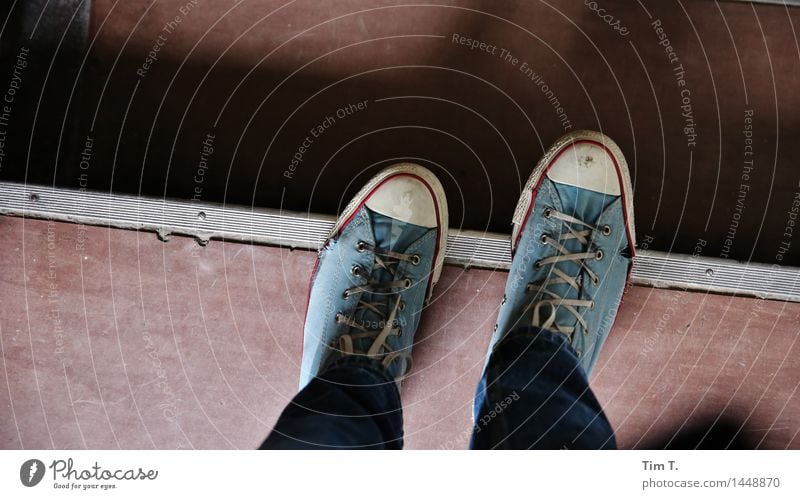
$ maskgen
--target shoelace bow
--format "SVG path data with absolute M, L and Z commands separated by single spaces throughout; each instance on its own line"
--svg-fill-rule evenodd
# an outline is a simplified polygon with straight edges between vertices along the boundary
M 334 340 L 331 346 L 341 355 L 362 355 L 374 358 L 383 358 L 382 363 L 386 368 L 397 359 L 406 359 L 405 371 L 397 376 L 401 376 L 410 370 L 412 360 L 410 352 L 399 352 L 392 350 L 386 341 L 392 336 L 402 337 L 402 326 L 395 322 L 397 312 L 406 308 L 399 293 L 393 303 L 378 301 L 365 301 L 360 297 L 352 315 L 348 317 L 341 313 L 336 314 L 336 323 L 345 324 L 351 329 Z M 374 254 L 373 274 L 382 269 L 388 271 L 392 280 L 377 280 L 361 266 L 354 265 L 351 270 L 353 274 L 367 279 L 366 284 L 345 290 L 344 297 L 346 299 L 355 294 L 381 292 L 396 288 L 410 289 L 412 283 L 410 278 L 397 279 L 396 273 L 398 264 L 402 261 L 408 261 L 415 265 L 419 265 L 420 259 L 419 255 L 401 253 L 388 250 L 381 250 L 360 240 L 357 246 L 358 252 L 369 251 Z M 359 321 L 352 318 L 361 310 L 369 310 L 382 320 L 376 321 Z M 372 343 L 366 351 L 357 349 L 354 344 L 364 339 L 372 339 Z M 371 329 L 365 326 L 365 322 L 383 324 L 382 329 Z
M 555 265 L 561 262 L 570 261 L 576 262 L 589 277 L 595 285 L 599 284 L 600 278 L 584 262 L 588 259 L 603 259 L 603 251 L 572 253 L 561 243 L 575 238 L 584 248 L 588 248 L 590 235 L 595 231 L 602 231 L 606 236 L 610 234 L 611 228 L 607 225 L 599 228 L 576 218 L 548 207 L 545 211 L 545 217 L 560 219 L 569 231 L 560 233 L 557 240 L 547 234 L 543 234 L 540 243 L 551 245 L 558 250 L 559 254 L 542 259 L 534 265 L 538 268 L 551 266 L 548 276 L 542 284 L 528 284 L 527 291 L 535 291 L 549 297 L 533 303 L 533 317 L 532 324 L 537 327 L 556 331 L 566 335 L 571 338 L 575 330 L 575 326 L 566 326 L 556 323 L 556 312 L 561 306 L 575 317 L 582 328 L 584 335 L 588 335 L 588 327 L 577 307 L 594 308 L 594 300 L 585 300 L 565 298 L 547 288 L 556 284 L 566 284 L 580 293 L 581 286 L 578 282 L 578 276 L 573 277 L 568 275 Z M 549 306 L 550 310 L 549 316 L 543 320 L 542 311 L 543 306 Z M 576 231 L 575 225 L 585 227 Z

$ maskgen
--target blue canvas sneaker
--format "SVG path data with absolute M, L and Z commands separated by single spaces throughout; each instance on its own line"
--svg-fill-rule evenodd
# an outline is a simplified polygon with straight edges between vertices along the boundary
M 600 350 L 608 335 L 615 318 L 632 264 L 635 242 L 632 188 L 627 164 L 618 146 L 608 136 L 592 131 L 577 131 L 561 137 L 544 155 L 526 183 L 513 217 L 512 244 L 513 260 L 489 351 L 510 331 L 519 326 L 536 326 L 566 335 L 580 360 L 580 364 L 588 376 L 597 361 Z
M 370 180 L 347 206 L 332 229 L 319 254 L 312 276 L 304 330 L 304 344 L 300 380 L 300 390 L 330 364 L 343 356 L 356 355 L 369 357 L 380 361 L 391 376 L 399 382 L 411 368 L 411 351 L 421 312 L 440 275 L 444 258 L 448 220 L 446 199 L 441 184 L 431 171 L 409 162 L 387 167 Z

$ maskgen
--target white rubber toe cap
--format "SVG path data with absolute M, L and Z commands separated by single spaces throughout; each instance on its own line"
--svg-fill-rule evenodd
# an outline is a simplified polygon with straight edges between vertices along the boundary
M 578 141 L 565 148 L 547 172 L 547 176 L 551 181 L 563 184 L 571 185 L 601 193 L 617 196 L 621 195 L 621 188 L 614 157 L 598 143 L 586 141 Z
M 366 206 L 371 210 L 386 216 L 412 224 L 428 228 L 433 228 L 438 226 L 436 207 L 434 200 L 429 188 L 418 178 L 408 175 L 397 175 L 388 179 L 373 192 L 366 202 Z

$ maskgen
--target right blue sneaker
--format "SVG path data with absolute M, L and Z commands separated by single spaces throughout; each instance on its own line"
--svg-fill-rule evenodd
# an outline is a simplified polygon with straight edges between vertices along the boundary
M 576 131 L 563 136 L 545 153 L 528 180 L 514 213 L 511 243 L 513 260 L 488 354 L 504 336 L 517 327 L 531 325 L 566 335 L 586 374 L 590 374 L 613 324 L 632 265 L 635 241 L 632 189 L 628 168 L 620 148 L 607 136 L 595 131 Z

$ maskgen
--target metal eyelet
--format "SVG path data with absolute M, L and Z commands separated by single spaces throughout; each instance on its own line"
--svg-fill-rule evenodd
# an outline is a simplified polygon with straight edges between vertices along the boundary
M 547 239 L 549 236 L 547 233 L 543 233 L 540 237 L 540 242 L 545 245 L 549 243 L 547 243 Z
M 406 306 L 405 302 L 401 301 L 400 302 L 398 305 L 398 311 L 402 311 L 405 310 Z
M 612 234 L 612 230 L 611 226 L 606 224 L 602 228 L 602 232 L 605 236 L 609 236 Z
M 411 260 L 412 265 L 416 266 L 420 264 L 421 262 L 421 258 L 419 255 L 415 254 L 416 255 L 412 255 Z
M 339 323 L 341 318 L 343 318 L 343 314 L 341 312 L 337 312 L 335 315 L 335 320 L 338 324 Z
M 548 207 L 543 210 L 543 213 L 544 217 L 549 218 L 551 217 L 552 213 L 552 209 Z
M 583 354 L 582 350 L 578 349 L 577 348 L 576 353 L 577 357 L 580 358 L 582 357 L 582 352 Z
M 398 328 L 398 332 L 397 336 L 402 338 L 403 332 L 402 328 Z
M 496 332 L 498 330 L 498 326 L 499 325 L 495 324 L 493 330 L 493 332 Z
M 502 299 L 501 301 L 501 305 L 504 305 L 506 303 L 507 299 L 506 295 L 504 294 Z
M 342 298 L 346 300 L 351 296 L 351 294 L 349 290 L 345 290 L 343 293 Z
M 599 283 L 599 278 L 597 276 L 593 276 L 591 279 L 593 284 L 598 285 Z
M 603 259 L 604 254 L 602 250 L 597 250 L 596 254 L 595 259 L 599 261 Z
M 356 244 L 356 248 L 358 252 L 364 252 L 366 248 L 366 244 L 364 241 L 360 241 Z
M 537 261 L 534 265 L 535 270 L 536 269 L 540 269 L 543 265 L 542 266 L 541 261 Z
M 357 276 L 361 275 L 360 274 L 361 268 L 359 265 L 353 265 L 351 269 L 351 271 L 352 275 Z
M 410 288 L 412 284 L 412 280 L 410 278 L 406 278 L 403 282 L 406 289 Z
M 591 301 L 590 306 L 589 304 L 589 309 L 593 309 L 595 308 L 595 304 L 594 301 Z

